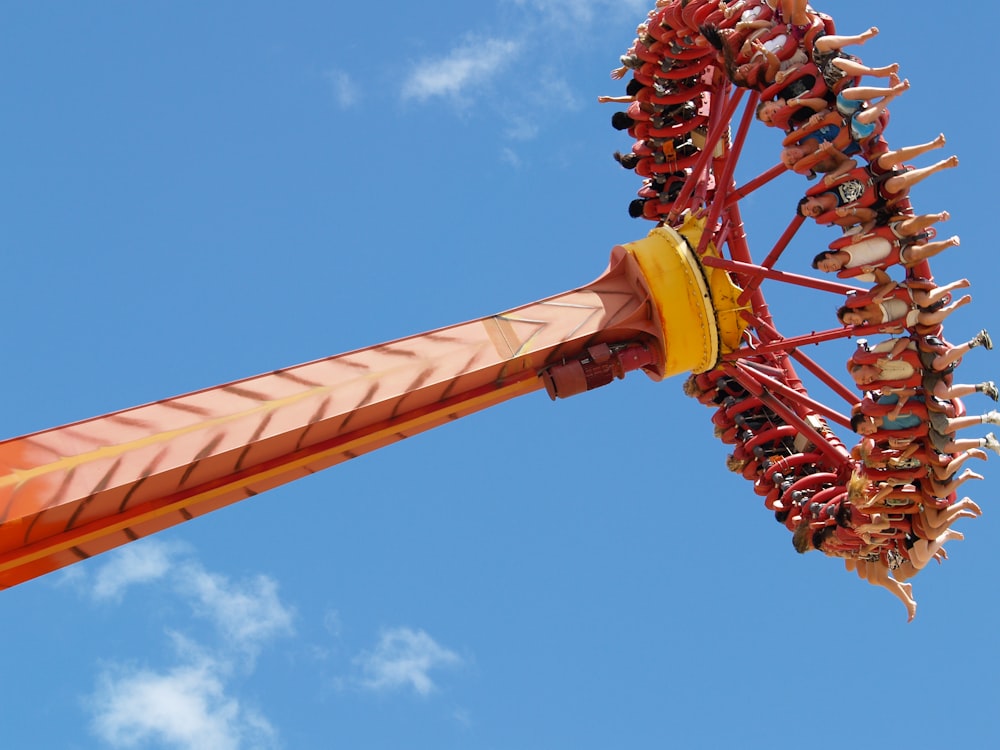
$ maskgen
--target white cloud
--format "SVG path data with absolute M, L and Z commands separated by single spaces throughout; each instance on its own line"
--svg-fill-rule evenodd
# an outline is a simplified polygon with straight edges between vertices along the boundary
M 357 102 L 358 96 L 358 91 L 356 86 L 350 76 L 345 72 L 338 70 L 330 70 L 325 73 L 325 76 L 329 82 L 335 99 L 342 108 L 348 108 L 352 106 Z
M 581 102 L 564 79 L 556 75 L 546 75 L 539 85 L 537 94 L 550 106 L 562 110 L 581 110 Z
M 335 640 L 340 637 L 342 629 L 342 624 L 339 612 L 334 609 L 329 609 L 324 613 L 323 620 L 323 627 Z
M 120 668 L 103 674 L 97 691 L 91 702 L 94 714 L 92 726 L 98 736 L 113 747 L 134 747 L 154 742 L 185 750 L 227 750 L 239 748 L 268 748 L 276 746 L 276 731 L 259 713 L 240 704 L 238 700 L 228 695 L 218 672 L 226 672 L 213 662 L 204 660 L 193 664 L 183 664 L 160 673 L 144 669 L 124 670 Z
M 173 592 L 190 605 L 194 613 L 210 621 L 218 638 L 209 640 L 214 646 L 199 644 L 180 633 L 167 631 L 177 654 L 173 665 L 160 670 L 112 664 L 100 677 L 94 694 L 88 699 L 94 733 L 113 747 L 132 747 L 154 743 L 186 750 L 227 750 L 231 748 L 269 748 L 277 745 L 277 733 L 264 717 L 229 694 L 232 676 L 237 666 L 245 673 L 253 671 L 256 654 L 267 641 L 293 632 L 294 611 L 279 599 L 277 582 L 263 575 L 235 582 L 222 575 L 211 573 L 183 547 L 145 540 L 113 552 L 92 578 L 78 575 L 72 583 L 96 599 L 119 601 L 132 584 L 159 582 L 158 591 Z
M 503 147 L 500 152 L 500 159 L 514 168 L 519 168 L 523 165 L 519 155 L 512 149 L 508 147 Z
M 120 600 L 127 588 L 132 585 L 151 582 L 163 577 L 171 567 L 171 557 L 176 551 L 159 541 L 148 540 L 140 543 L 129 544 L 116 552 L 97 572 L 92 589 L 93 596 L 100 600 Z
M 400 627 L 383 631 L 374 651 L 362 653 L 356 660 L 363 673 L 361 684 L 365 688 L 377 691 L 386 691 L 410 687 L 421 695 L 428 695 L 436 687 L 429 674 L 432 670 L 461 665 L 462 661 L 457 654 L 439 645 L 424 631 Z
M 210 573 L 196 563 L 187 563 L 177 584 L 179 589 L 192 600 L 195 611 L 213 622 L 229 647 L 254 655 L 264 642 L 274 637 L 293 633 L 293 611 L 279 600 L 277 582 L 267 576 L 259 575 L 249 581 L 233 583 L 224 576 Z
M 539 127 L 536 121 L 523 116 L 509 115 L 505 134 L 509 139 L 517 141 L 526 141 L 534 139 L 537 135 L 539 131 Z
M 485 83 L 512 61 L 520 49 L 520 44 L 514 41 L 494 39 L 472 41 L 453 51 L 446 57 L 416 65 L 409 77 L 403 82 L 402 95 L 405 99 L 416 99 L 422 101 L 435 96 L 457 96 L 467 88 Z
M 227 647 L 253 655 L 266 640 L 293 633 L 294 611 L 279 600 L 277 582 L 263 574 L 244 581 L 234 582 L 222 575 L 211 573 L 184 548 L 147 539 L 126 546 L 108 555 L 107 561 L 97 571 L 89 590 L 94 599 L 119 601 L 130 586 L 163 579 L 190 604 L 194 612 L 214 623 Z M 73 582 L 77 587 L 87 587 L 86 578 L 76 576 Z
M 562 24 L 577 23 L 588 23 L 593 19 L 594 6 L 601 4 L 601 0 L 588 2 L 581 0 L 514 0 L 515 5 L 528 8 L 541 13 L 549 20 Z
M 561 27 L 578 26 L 582 24 L 590 24 L 597 16 L 604 17 L 610 15 L 614 18 L 642 19 L 654 3 L 650 0 L 513 0 L 515 5 L 537 12 L 543 16 L 548 23 Z
M 463 708 L 457 708 L 452 712 L 452 716 L 455 722 L 464 728 L 471 728 L 473 725 L 473 721 L 469 711 Z

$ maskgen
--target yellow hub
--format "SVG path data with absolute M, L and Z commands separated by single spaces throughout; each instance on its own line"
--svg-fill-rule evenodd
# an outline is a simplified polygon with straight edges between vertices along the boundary
M 663 336 L 663 376 L 690 372 L 699 373 L 712 369 L 718 362 L 721 354 L 737 348 L 747 324 L 739 314 L 738 299 L 741 290 L 723 270 L 702 266 L 695 251 L 704 229 L 704 221 L 689 215 L 679 230 L 664 226 L 653 229 L 645 239 L 623 245 L 639 265 L 649 290 Z M 711 243 L 705 253 L 718 256 L 717 250 Z

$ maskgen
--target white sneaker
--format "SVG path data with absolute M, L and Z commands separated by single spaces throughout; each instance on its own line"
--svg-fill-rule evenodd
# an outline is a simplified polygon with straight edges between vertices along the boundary
M 993 346 L 992 338 L 986 329 L 982 329 L 969 343 L 971 347 L 982 346 L 988 350 L 992 350 Z
M 992 410 L 983 415 L 983 423 L 985 424 L 1000 425 L 1000 411 Z
M 1000 455 L 1000 441 L 992 431 L 986 435 L 984 447 L 999 455 Z

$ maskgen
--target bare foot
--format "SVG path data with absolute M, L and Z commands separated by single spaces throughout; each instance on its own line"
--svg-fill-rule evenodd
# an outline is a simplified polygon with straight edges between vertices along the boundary
M 957 167 L 959 163 L 959 159 L 955 154 L 944 161 L 943 164 L 945 168 Z
M 879 31 L 878 27 L 872 26 L 867 31 L 863 32 L 859 35 L 861 41 L 859 43 L 863 44 L 866 41 L 878 35 Z
M 980 506 L 970 499 L 966 498 L 968 501 L 965 505 L 966 508 L 973 513 L 979 518 L 982 514 L 982 510 Z
M 939 148 L 944 146 L 946 142 L 945 134 L 941 133 L 932 142 L 932 148 Z
M 904 595 L 903 602 L 906 607 L 908 615 L 907 621 L 910 622 L 914 619 L 917 609 L 917 604 L 912 595 L 912 585 L 908 583 L 901 583 L 900 587 Z

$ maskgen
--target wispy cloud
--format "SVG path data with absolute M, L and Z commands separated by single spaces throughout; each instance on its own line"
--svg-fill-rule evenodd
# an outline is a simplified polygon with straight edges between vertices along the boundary
M 538 98 L 542 99 L 549 105 L 561 110 L 578 110 L 583 106 L 581 102 L 564 79 L 554 73 L 546 76 L 540 81 L 537 94 Z
M 520 168 L 522 165 L 522 160 L 516 151 L 508 147 L 505 147 L 500 150 L 500 160 L 514 168 Z
M 471 40 L 441 59 L 425 61 L 416 65 L 411 74 L 403 83 L 402 92 L 403 99 L 415 99 L 421 101 L 438 96 L 458 96 L 466 89 L 483 84 L 503 70 L 517 55 L 522 46 L 516 41 L 497 39 Z
M 185 547 L 164 544 L 156 540 L 143 540 L 110 554 L 92 577 L 74 576 L 73 584 L 100 602 L 119 601 L 131 586 L 158 583 L 157 591 L 176 594 L 191 607 L 192 613 L 211 622 L 216 636 L 211 647 L 197 643 L 179 632 L 169 633 L 175 652 L 174 665 L 157 669 L 122 663 L 109 664 L 100 675 L 95 691 L 88 700 L 94 733 L 112 747 L 132 747 L 155 742 L 187 750 L 275 747 L 278 733 L 258 711 L 247 707 L 231 694 L 231 680 L 238 667 L 244 675 L 254 669 L 256 655 L 267 642 L 293 632 L 294 611 L 279 598 L 277 582 L 263 574 L 239 582 L 209 571 Z
M 589 23 L 593 18 L 595 7 L 601 4 L 605 0 L 514 0 L 515 5 L 528 9 L 534 12 L 543 14 L 548 20 L 566 24 L 573 23 Z
M 325 73 L 326 78 L 330 84 L 335 101 L 343 108 L 350 108 L 358 101 L 358 90 L 353 80 L 346 72 L 339 70 L 330 70 Z
M 187 750 L 229 750 L 233 748 L 270 748 L 279 745 L 278 732 L 261 712 L 241 699 L 236 685 L 253 675 L 259 651 L 277 638 L 293 634 L 295 611 L 280 599 L 277 582 L 263 574 L 238 580 L 207 570 L 188 548 L 145 539 L 107 556 L 101 567 L 74 577 L 73 586 L 98 603 L 118 602 L 136 586 L 152 584 L 157 595 L 169 593 L 188 606 L 193 615 L 211 624 L 211 635 L 200 634 L 197 641 L 182 631 L 167 631 L 174 657 L 161 666 L 115 660 L 101 668 L 94 690 L 85 699 L 94 735 L 112 748 L 160 745 Z M 423 697 L 435 691 L 441 672 L 463 666 L 464 659 L 420 629 L 398 627 L 381 630 L 373 647 L 351 659 L 352 670 L 335 680 L 335 685 L 380 693 L 411 691 Z M 341 614 L 329 607 L 323 615 L 322 626 L 338 645 L 342 636 Z M 310 651 L 318 662 L 331 659 L 343 646 Z M 456 720 L 466 724 L 470 718 L 464 714 Z
M 244 581 L 232 581 L 222 575 L 210 572 L 183 546 L 166 544 L 154 539 L 147 539 L 126 546 L 109 555 L 94 576 L 90 586 L 79 576 L 74 576 L 74 585 L 87 589 L 93 598 L 100 601 L 120 601 L 129 587 L 161 580 L 186 601 L 196 615 L 209 620 L 216 628 L 227 648 L 241 651 L 243 656 L 255 654 L 262 643 L 277 636 L 290 635 L 293 631 L 294 610 L 279 599 L 277 582 L 263 574 Z
M 183 576 L 178 583 L 178 588 L 192 601 L 195 611 L 213 622 L 230 647 L 253 656 L 263 643 L 274 637 L 293 633 L 293 610 L 280 601 L 276 581 L 263 575 L 244 582 L 232 582 L 223 576 L 207 572 L 197 563 L 190 562 L 183 567 Z
M 96 692 L 90 701 L 93 711 L 92 726 L 97 736 L 113 747 L 132 747 L 160 743 L 184 750 L 229 750 L 243 747 L 266 748 L 276 747 L 276 731 L 265 718 L 227 693 L 225 681 L 219 676 L 227 671 L 209 659 L 192 663 L 184 663 L 162 672 L 140 669 L 113 668 L 102 675 Z
M 340 637 L 342 629 L 342 624 L 340 614 L 336 609 L 329 609 L 324 613 L 323 620 L 323 626 L 327 633 L 335 639 Z
M 355 659 L 363 674 L 360 683 L 364 688 L 376 691 L 390 691 L 409 687 L 421 695 L 427 695 L 435 689 L 435 684 L 429 675 L 431 671 L 460 665 L 463 661 L 457 654 L 441 646 L 423 630 L 413 630 L 403 626 L 383 631 L 376 646 L 372 651 L 363 653 Z
M 511 140 L 520 141 L 527 141 L 536 137 L 539 131 L 539 127 L 536 121 L 523 116 L 511 115 L 507 119 L 507 126 L 504 134 Z
M 99 569 L 95 577 L 91 593 L 96 599 L 118 601 L 129 587 L 133 585 L 153 582 L 163 577 L 168 571 L 177 549 L 156 541 L 150 541 L 146 543 L 129 545 L 116 552 L 114 556 Z
M 610 14 L 615 18 L 625 17 L 632 18 L 641 18 L 653 5 L 652 0 L 513 0 L 515 5 L 543 16 L 548 23 L 562 28 L 592 23 L 596 18 Z

